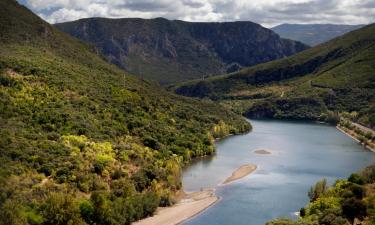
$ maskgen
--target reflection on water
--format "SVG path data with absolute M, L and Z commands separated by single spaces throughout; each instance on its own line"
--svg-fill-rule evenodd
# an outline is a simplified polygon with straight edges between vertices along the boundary
M 252 121 L 253 131 L 249 134 L 230 137 L 218 142 L 216 155 L 195 161 L 192 165 L 183 170 L 183 185 L 186 191 L 196 191 L 202 188 L 215 187 L 221 200 L 215 205 L 184 224 L 195 225 L 229 225 L 233 224 L 240 225 L 260 225 L 273 218 L 283 216 L 293 217 L 296 212 L 308 202 L 307 193 L 309 187 L 324 176 L 331 182 L 339 178 L 343 178 L 375 161 L 375 154 L 367 150 L 337 130 L 333 127 L 321 124 L 273 121 Z M 231 184 L 222 186 L 218 185 L 228 177 L 240 166 L 249 163 L 258 164 L 258 169 L 250 175 Z M 253 153 L 258 149 L 270 149 L 273 154 L 265 155 Z

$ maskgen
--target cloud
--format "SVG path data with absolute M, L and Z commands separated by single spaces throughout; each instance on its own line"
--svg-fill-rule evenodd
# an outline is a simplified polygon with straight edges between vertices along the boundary
M 375 22 L 375 4 L 374 0 L 141 0 L 140 0 L 18 0 L 43 18 L 51 23 L 63 22 L 90 17 L 108 17 L 112 18 L 133 17 L 150 18 L 161 17 L 191 21 L 227 21 L 244 20 L 256 22 L 268 27 L 282 23 L 328 23 L 351 24 L 362 24 Z

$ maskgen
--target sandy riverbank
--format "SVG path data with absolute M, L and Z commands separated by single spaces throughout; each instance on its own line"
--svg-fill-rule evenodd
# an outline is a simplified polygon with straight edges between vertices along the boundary
M 177 204 L 170 207 L 160 208 L 157 211 L 154 216 L 146 218 L 137 222 L 133 223 L 133 225 L 174 225 L 179 224 L 201 212 L 213 204 L 218 201 L 218 197 L 214 194 L 214 190 L 210 189 L 211 190 L 205 190 L 203 191 L 186 194 Z
M 257 169 L 257 166 L 253 164 L 247 164 L 242 166 L 232 173 L 232 175 L 226 179 L 223 183 L 224 184 L 226 184 L 242 178 L 248 175 L 253 172 Z

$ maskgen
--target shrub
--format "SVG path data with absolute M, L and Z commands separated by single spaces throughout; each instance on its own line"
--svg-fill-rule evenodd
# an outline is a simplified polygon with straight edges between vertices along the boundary
M 309 197 L 311 202 L 315 201 L 318 198 L 323 194 L 326 192 L 327 188 L 327 183 L 326 179 L 322 179 L 324 180 L 319 181 L 314 185 L 316 186 L 311 187 L 309 193 L 308 191 L 308 195 Z
M 365 180 L 361 175 L 357 174 L 354 173 L 353 175 L 352 173 L 348 179 L 348 181 L 356 184 L 363 185 L 365 182 Z
M 348 198 L 350 199 L 345 199 L 343 203 L 342 204 L 342 209 L 343 215 L 351 221 L 353 222 L 355 218 L 363 219 L 366 214 L 366 206 L 363 201 L 355 198 Z
M 71 195 L 62 193 L 52 193 L 51 192 L 42 206 L 42 214 L 45 220 L 44 224 L 49 225 L 55 225 L 78 224 L 83 224 L 83 221 L 80 215 L 80 211 L 77 205 L 74 201 L 74 199 Z

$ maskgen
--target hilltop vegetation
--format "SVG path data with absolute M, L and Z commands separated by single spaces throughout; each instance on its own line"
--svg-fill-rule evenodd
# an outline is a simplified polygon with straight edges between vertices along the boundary
M 321 44 L 339 36 L 343 35 L 349 32 L 360 28 L 365 25 L 352 25 L 330 24 L 282 24 L 270 29 L 275 32 L 281 36 L 282 38 L 286 38 L 299 41 L 306 44 L 310 46 L 315 46 Z
M 54 25 L 61 30 L 95 46 L 105 56 L 107 60 L 140 77 L 150 79 L 163 84 L 168 84 L 236 71 L 244 66 L 249 66 L 288 56 L 308 48 L 304 44 L 290 40 L 282 39 L 272 31 L 252 22 L 197 23 L 174 20 L 168 20 L 163 18 L 149 19 L 128 18 L 120 19 L 91 18 Z
M 308 194 L 311 202 L 305 207 L 300 210 L 300 217 L 296 222 L 289 219 L 281 218 L 266 223 L 266 225 L 291 225 L 314 224 L 334 225 L 355 224 L 375 224 L 375 166 L 369 166 L 359 173 L 353 174 L 347 179 L 337 181 L 330 187 L 328 187 L 325 179 L 319 181 L 316 185 L 312 187 Z
M 157 206 L 173 204 L 173 195 L 181 188 L 180 175 L 180 168 L 194 157 L 212 154 L 214 150 L 213 139 L 232 134 L 250 131 L 250 125 L 239 116 L 211 103 L 194 100 L 168 93 L 155 84 L 140 80 L 107 63 L 88 46 L 57 30 L 13 0 L 1 0 L 0 5 L 0 218 L 0 224 L 129 224 L 133 221 L 153 214 Z
M 176 93 L 188 96 L 213 99 L 231 107 L 237 112 L 250 117 L 261 117 L 316 120 L 328 118 L 335 114 L 347 112 L 356 114 L 355 120 L 370 127 L 375 127 L 375 25 L 372 24 L 326 43 L 286 58 L 244 69 L 238 72 L 201 81 L 194 81 L 181 84 L 175 87 Z

